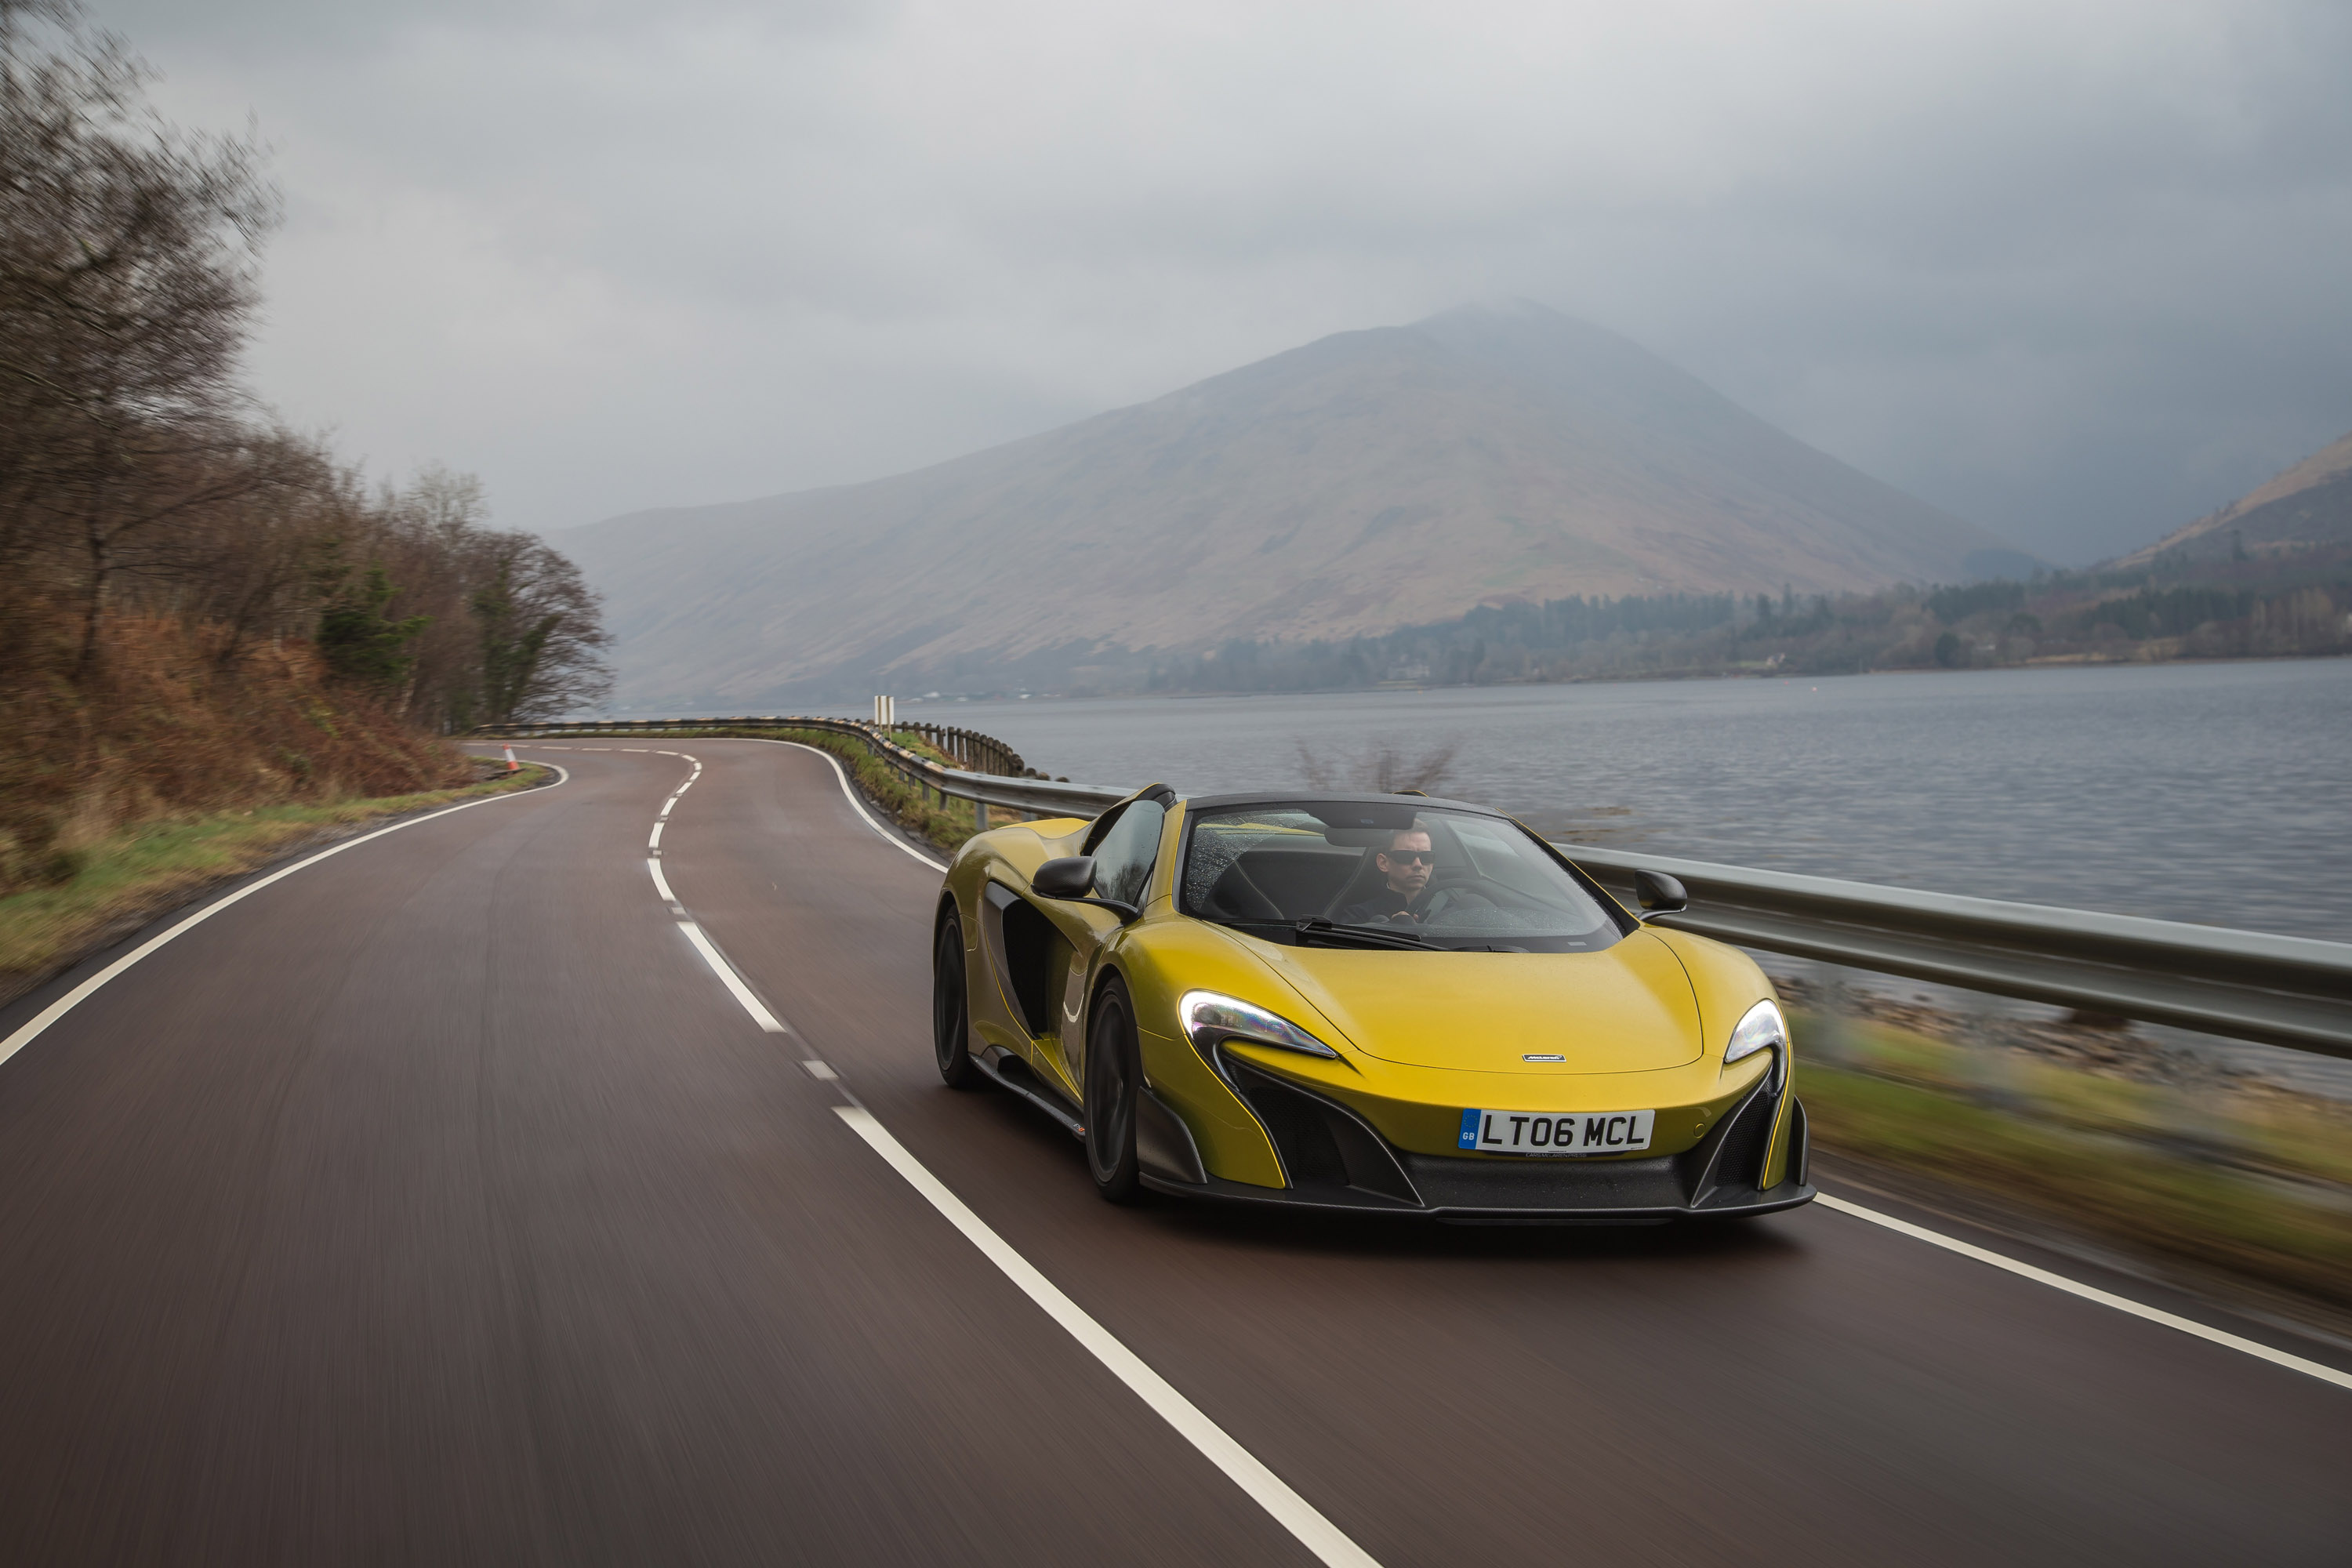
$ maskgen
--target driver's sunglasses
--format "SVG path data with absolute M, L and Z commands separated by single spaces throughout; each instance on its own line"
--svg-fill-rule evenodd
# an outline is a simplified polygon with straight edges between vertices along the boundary
M 1381 852 L 1391 861 L 1434 865 L 1435 857 L 1433 850 L 1391 850 Z

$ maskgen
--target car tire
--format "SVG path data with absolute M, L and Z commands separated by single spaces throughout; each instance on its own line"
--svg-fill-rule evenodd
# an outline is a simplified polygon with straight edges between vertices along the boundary
M 936 1062 L 942 1080 L 952 1089 L 970 1090 L 982 1087 L 987 1078 L 971 1056 L 966 960 L 959 917 L 951 910 L 941 923 L 936 946 L 932 1004 Z
M 1137 1105 L 1141 1085 L 1139 1052 L 1131 1001 L 1122 983 L 1115 976 L 1103 984 L 1089 1020 L 1084 1084 L 1087 1160 L 1099 1196 L 1114 1204 L 1131 1205 L 1147 1195 L 1140 1182 L 1137 1146 Z

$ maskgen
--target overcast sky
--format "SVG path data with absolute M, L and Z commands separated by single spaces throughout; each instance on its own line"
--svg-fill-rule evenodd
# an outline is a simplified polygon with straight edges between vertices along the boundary
M 1918 0 L 1841 4 L 1051 3 L 673 0 L 96 0 L 96 12 L 166 74 L 160 100 L 179 120 L 230 130 L 255 117 L 289 203 L 268 258 L 269 317 L 252 370 L 265 397 L 383 472 L 437 458 L 482 475 L 506 523 L 551 530 L 646 506 L 737 499 L 891 473 L 1146 397 L 1334 331 L 1409 321 L 1468 300 L 1525 295 L 1633 336 L 1807 441 L 2054 559 L 2078 563 L 2146 542 L 2352 428 L 2352 7 L 2340 1 Z

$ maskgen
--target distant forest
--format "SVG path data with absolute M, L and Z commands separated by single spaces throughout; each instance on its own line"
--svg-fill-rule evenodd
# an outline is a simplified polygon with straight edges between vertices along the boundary
M 2317 549 L 2295 555 L 2200 563 L 2169 572 L 2061 573 L 1928 589 L 1904 586 L 1874 594 L 1801 597 L 1790 593 L 1575 598 L 1476 608 L 1457 619 L 1341 641 L 1230 641 L 1206 653 L 1139 666 L 1101 664 L 1072 670 L 1073 694 L 1128 689 L 1178 694 L 1769 674 L 1837 675 L 1874 671 L 2241 657 L 2333 655 L 2352 652 L 2352 552 Z

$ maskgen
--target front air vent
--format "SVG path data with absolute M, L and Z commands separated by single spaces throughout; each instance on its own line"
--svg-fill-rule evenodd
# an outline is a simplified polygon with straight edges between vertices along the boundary
M 1809 1121 L 1801 1099 L 1791 1106 L 1789 1149 L 1784 1181 L 1801 1187 L 1806 1184 L 1809 1174 Z
M 1402 1205 L 1421 1206 L 1421 1198 L 1388 1144 L 1362 1120 L 1341 1106 L 1282 1081 L 1220 1051 L 1219 1063 L 1265 1129 L 1282 1161 L 1289 1185 L 1306 1194 L 1320 1191 L 1384 1197 Z
M 1743 1104 L 1725 1135 L 1711 1173 L 1715 1186 L 1758 1188 L 1761 1183 L 1764 1161 L 1779 1104 L 1778 1096 L 1758 1091 Z

